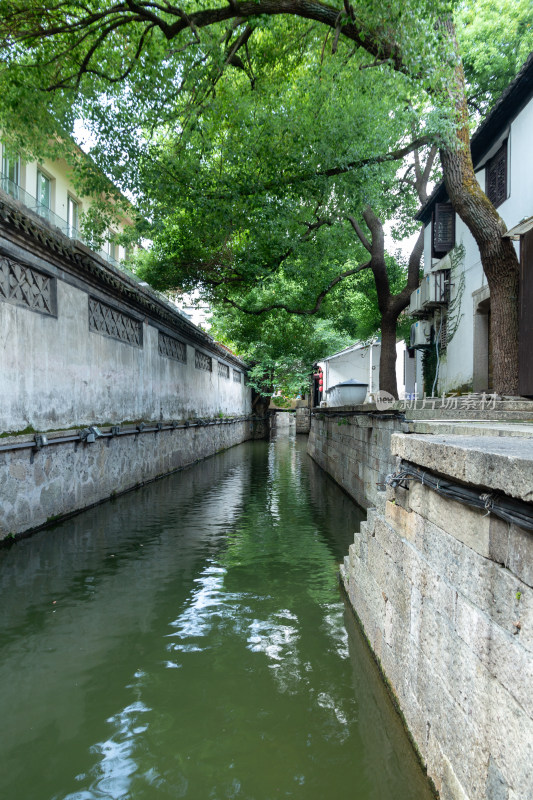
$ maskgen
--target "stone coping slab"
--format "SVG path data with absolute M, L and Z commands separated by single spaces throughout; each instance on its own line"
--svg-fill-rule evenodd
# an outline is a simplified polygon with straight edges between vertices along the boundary
M 391 438 L 391 449 L 393 454 L 405 460 L 432 471 L 468 484 L 485 487 L 528 502 L 533 502 L 533 439 L 505 436 L 426 435 L 394 433 Z
M 518 421 L 509 421 L 505 422 L 489 420 L 478 421 L 474 420 L 470 421 L 450 420 L 443 421 L 439 420 L 418 420 L 405 423 L 405 432 L 422 434 L 439 435 L 488 436 L 533 438 L 533 423 Z
M 533 423 L 533 401 L 522 398 L 497 400 L 493 403 L 486 401 L 486 405 L 481 409 L 478 403 L 471 407 L 461 407 L 460 402 L 469 398 L 458 398 L 459 408 L 451 408 L 442 407 L 442 398 L 427 399 L 423 401 L 397 401 L 386 408 L 378 407 L 374 402 L 357 405 L 312 407 L 312 414 L 317 415 L 332 416 L 353 413 L 363 413 L 395 416 L 402 415 L 408 422 L 419 421 L 470 421 L 482 423 L 489 420 L 496 420 L 502 422 L 508 422 Z

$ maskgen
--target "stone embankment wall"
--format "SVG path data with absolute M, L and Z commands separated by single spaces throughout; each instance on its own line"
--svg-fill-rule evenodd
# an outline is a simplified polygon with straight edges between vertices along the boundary
M 296 422 L 296 434 L 308 434 L 310 431 L 310 408 L 306 406 L 304 407 L 297 407 L 295 412 Z
M 254 437 L 254 422 L 248 419 L 238 420 L 219 420 L 212 423 L 99 438 L 94 443 L 72 442 L 54 444 L 54 438 L 68 437 L 72 430 L 49 435 L 47 445 L 38 450 L 30 448 L 0 452 L 0 539 L 34 529 L 52 521 L 88 507 L 166 474 L 192 464 L 217 452 Z M 20 445 L 25 441 L 32 442 L 34 437 L 28 435 L 0 441 Z
M 273 434 L 284 434 L 295 433 L 295 422 L 296 418 L 294 412 L 288 411 L 274 411 L 270 410 L 270 426 Z
M 401 429 L 402 422 L 394 412 L 387 414 L 378 412 L 375 407 L 360 407 L 351 408 L 317 409 L 312 410 L 311 425 L 308 446 L 308 454 L 346 490 L 365 509 L 375 504 L 379 489 L 383 484 L 387 475 L 393 471 L 396 460 L 391 456 L 390 443 L 392 434 Z
M 167 300 L 76 241 L 71 240 L 0 191 L 0 485 L 0 538 L 34 529 L 53 519 L 73 512 L 264 432 L 252 421 L 251 390 L 246 381 L 246 364 L 194 325 Z M 78 435 L 84 428 L 96 425 L 107 435 L 113 425 L 115 433 L 85 444 Z M 48 433 L 49 444 L 38 448 L 36 434 Z M 126 433 L 144 424 L 153 432 Z M 199 418 L 203 421 L 190 429 L 183 426 Z
M 533 795 L 533 531 L 445 497 L 417 481 L 374 494 L 374 503 L 341 568 L 342 580 L 371 647 L 396 698 L 408 728 L 442 800 L 525 800 Z M 392 455 L 438 476 L 478 490 L 480 495 L 516 498 L 533 506 L 533 437 L 480 436 L 478 430 L 474 436 L 392 434 Z

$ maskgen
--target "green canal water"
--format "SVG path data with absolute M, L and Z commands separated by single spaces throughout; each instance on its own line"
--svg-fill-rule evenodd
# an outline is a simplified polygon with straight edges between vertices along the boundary
M 363 514 L 306 455 L 304 440 L 286 437 L 273 442 L 245 443 L 200 464 L 95 508 L 0 552 L 0 797 L 10 800 L 61 800 L 190 798 L 194 800 L 297 798 L 304 800 L 429 800 L 431 794 L 364 642 L 338 587 L 337 570 Z

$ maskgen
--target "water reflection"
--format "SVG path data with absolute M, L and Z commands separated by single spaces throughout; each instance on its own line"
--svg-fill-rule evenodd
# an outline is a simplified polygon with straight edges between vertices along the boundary
M 0 659 L 0 712 L 5 723 L 0 730 L 4 767 L 0 775 L 0 791 L 11 799 L 92 800 L 96 798 L 246 798 L 264 800 L 281 796 L 317 800 L 338 791 L 363 800 L 425 800 L 430 794 L 351 616 L 345 618 L 335 573 L 363 513 L 305 456 L 305 443 L 286 438 L 272 443 L 249 443 L 88 512 L 0 553 L 0 633 L 3 643 Z

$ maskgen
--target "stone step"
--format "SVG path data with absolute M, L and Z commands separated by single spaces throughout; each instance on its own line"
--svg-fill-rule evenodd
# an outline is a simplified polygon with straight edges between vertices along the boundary
M 416 420 L 451 420 L 456 421 L 469 420 L 482 422 L 486 420 L 505 421 L 533 422 L 533 405 L 518 409 L 508 409 L 500 408 L 480 410 L 481 409 L 450 409 L 436 408 L 433 410 L 429 408 L 419 409 L 411 409 L 407 408 L 403 412 L 407 420 L 411 421 Z
M 480 421 L 472 420 L 417 420 L 403 424 L 402 432 L 419 434 L 438 435 L 485 436 L 533 438 L 533 422 L 527 423 L 520 421 L 513 422 L 509 421 L 487 420 Z

